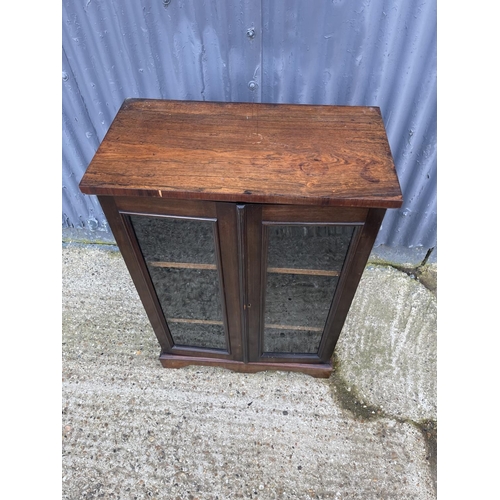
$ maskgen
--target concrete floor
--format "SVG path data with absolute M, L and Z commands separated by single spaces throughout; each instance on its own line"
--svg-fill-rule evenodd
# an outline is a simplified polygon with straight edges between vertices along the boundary
M 376 259 L 367 267 L 336 350 L 334 374 L 327 381 L 296 373 L 264 372 L 252 375 L 234 373 L 220 368 L 190 367 L 178 370 L 163 369 L 158 362 L 159 347 L 120 254 L 110 246 L 66 244 L 63 248 L 63 408 L 62 413 L 63 499 L 221 499 L 246 498 L 275 499 L 436 499 L 436 264 L 429 264 L 421 269 L 397 269 Z

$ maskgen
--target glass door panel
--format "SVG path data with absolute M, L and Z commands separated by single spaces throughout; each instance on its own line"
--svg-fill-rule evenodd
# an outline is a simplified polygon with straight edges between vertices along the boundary
M 334 294 L 336 290 L 340 275 L 354 231 L 354 225 L 266 225 L 267 235 L 267 261 L 263 348 L 264 353 L 317 354 Z
M 214 220 L 193 219 L 156 216 L 130 215 L 130 220 L 152 281 L 160 304 L 175 345 L 228 350 L 227 339 L 224 324 L 216 245 L 216 225 Z

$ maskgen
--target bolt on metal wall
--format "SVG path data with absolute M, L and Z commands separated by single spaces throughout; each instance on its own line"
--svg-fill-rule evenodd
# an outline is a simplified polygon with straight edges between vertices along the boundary
M 389 0 L 330 0 L 273 2 L 269 0 L 251 1 L 144 0 L 136 2 L 109 1 L 63 2 L 63 227 L 108 232 L 105 218 L 95 197 L 84 196 L 79 192 L 78 183 L 125 97 L 197 100 L 380 106 L 383 115 L 405 200 L 402 210 L 389 210 L 375 244 L 410 247 L 416 246 L 433 247 L 436 243 L 436 2 L 421 3 Z

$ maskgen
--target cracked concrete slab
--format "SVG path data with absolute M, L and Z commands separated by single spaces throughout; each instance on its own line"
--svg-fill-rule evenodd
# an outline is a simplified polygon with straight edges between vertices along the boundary
M 391 267 L 370 265 L 366 268 L 336 348 L 336 353 L 340 362 L 339 370 L 346 383 L 357 391 L 357 396 L 368 404 L 382 408 L 386 414 L 415 421 L 437 420 L 437 332 L 436 328 L 437 306 L 435 295 L 415 279 Z
M 240 498 L 287 499 L 306 498 L 329 499 L 360 498 L 431 499 L 436 497 L 434 479 L 428 444 L 422 429 L 408 421 L 384 413 L 358 412 L 345 405 L 345 385 L 337 373 L 328 380 L 316 379 L 300 373 L 262 372 L 254 375 L 235 373 L 220 368 L 192 367 L 176 370 L 163 369 L 158 362 L 159 347 L 120 254 L 97 247 L 69 247 L 63 248 L 63 410 L 62 415 L 63 499 L 119 498 L 194 499 L 225 499 Z M 363 324 L 363 297 L 349 318 L 343 348 L 356 324 Z M 392 272 L 385 282 L 403 286 L 404 291 L 393 290 L 395 297 L 421 294 Z M 345 355 L 339 353 L 340 372 L 350 381 Z M 367 269 L 364 288 L 379 276 Z M 402 415 L 411 409 L 398 391 Z M 364 373 L 357 373 L 355 381 L 363 387 Z

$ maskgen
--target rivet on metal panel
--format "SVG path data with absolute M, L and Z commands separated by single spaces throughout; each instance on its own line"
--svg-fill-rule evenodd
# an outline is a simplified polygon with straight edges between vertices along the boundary
M 252 39 L 254 38 L 256 34 L 255 29 L 256 28 L 252 27 L 247 29 L 246 34 L 248 38 Z
M 258 86 L 256 82 L 252 80 L 248 83 L 248 87 L 252 92 L 256 90 Z
M 94 218 L 89 218 L 87 221 L 87 222 L 89 229 L 93 231 L 97 229 L 98 225 L 98 221 Z
M 171 0 L 163 0 L 163 4 L 165 8 L 168 7 L 171 2 Z

